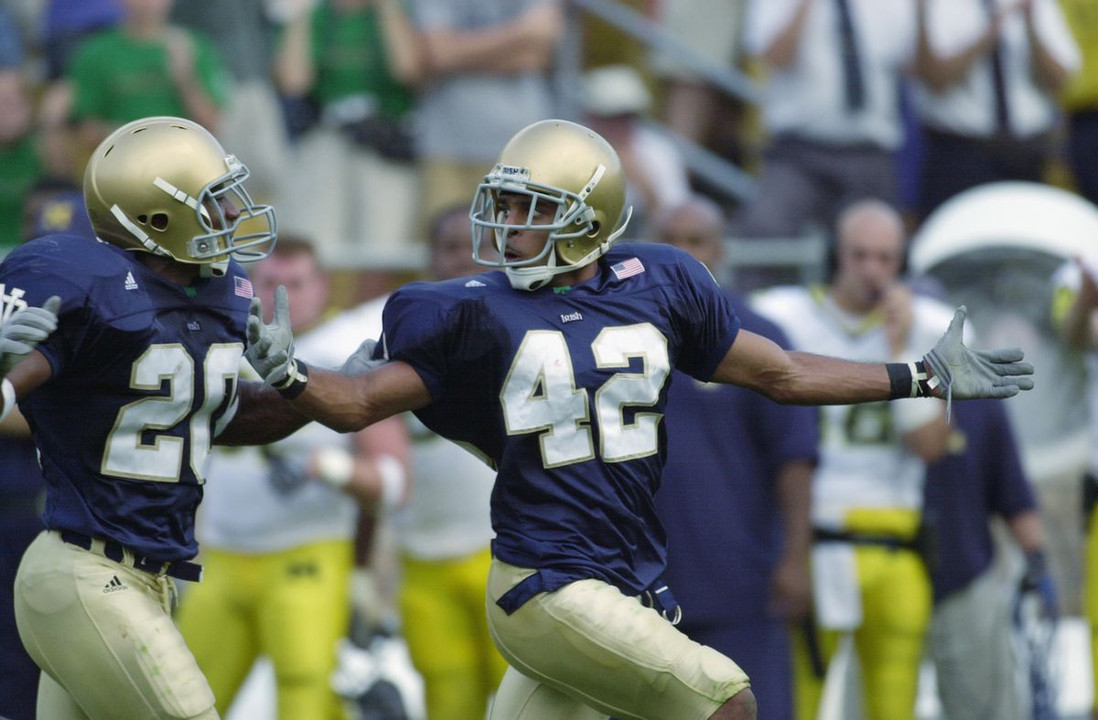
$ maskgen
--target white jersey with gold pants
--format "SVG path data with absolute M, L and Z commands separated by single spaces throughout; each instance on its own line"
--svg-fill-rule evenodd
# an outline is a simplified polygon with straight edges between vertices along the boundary
M 224 715 L 259 655 L 269 655 L 276 675 L 278 717 L 333 720 L 345 718 L 341 702 L 331 689 L 330 677 L 337 664 L 336 643 L 348 634 L 350 621 L 350 580 L 354 562 L 354 540 L 358 511 L 355 499 L 340 490 L 307 477 L 305 469 L 312 452 L 333 445 L 352 452 L 352 438 L 312 422 L 282 441 L 263 447 L 218 448 L 214 451 L 198 524 L 205 568 L 205 580 L 183 596 L 178 615 L 178 625 L 213 688 L 218 709 Z M 354 349 L 355 341 L 367 331 L 348 327 L 337 320 L 294 338 L 300 355 L 321 365 L 336 366 Z
M 863 671 L 865 715 L 871 720 L 910 720 L 914 718 L 918 671 L 931 605 L 929 579 L 915 544 L 920 525 L 925 463 L 904 445 L 905 434 L 937 419 L 942 411 L 940 400 L 912 399 L 886 403 L 821 407 L 820 463 L 813 479 L 812 517 L 816 538 L 812 558 L 817 633 L 797 635 L 795 664 L 797 716 L 803 720 L 814 720 L 823 690 L 823 664 L 833 655 L 843 634 L 850 633 Z M 855 316 L 840 309 L 823 288 L 772 288 L 756 297 L 756 308 L 782 326 L 796 349 L 866 361 L 891 361 L 889 341 L 880 315 Z M 916 349 L 933 345 L 950 321 L 951 311 L 933 300 L 916 297 L 913 301 L 913 321 L 903 356 L 917 355 Z
M 404 634 L 414 667 L 423 675 L 428 720 L 481 720 L 508 665 L 492 643 L 483 602 L 491 561 L 490 543 L 493 536 L 488 504 L 496 474 L 482 460 L 460 446 L 430 431 L 410 413 L 406 418 L 412 441 L 412 490 L 409 500 L 395 515 L 396 539 L 403 559 L 400 602 Z

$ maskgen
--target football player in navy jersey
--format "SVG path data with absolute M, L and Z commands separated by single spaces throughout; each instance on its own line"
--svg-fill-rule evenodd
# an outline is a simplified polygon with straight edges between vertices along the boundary
M 690 640 L 672 625 L 678 609 L 661 579 L 665 563 L 664 534 L 652 507 L 664 456 L 661 416 L 673 367 L 700 379 L 742 385 L 783 403 L 849 403 L 934 394 L 951 398 L 1008 397 L 1033 386 L 1032 369 L 1019 350 L 973 351 L 961 344 L 963 309 L 935 347 L 917 363 L 866 364 L 787 350 L 740 327 L 737 317 L 708 271 L 683 251 L 655 244 L 614 244 L 625 228 L 623 171 L 616 153 L 605 140 L 584 127 L 560 119 L 534 123 L 514 136 L 477 191 L 471 211 L 474 254 L 497 271 L 439 283 L 412 283 L 393 293 L 385 309 L 381 343 L 366 342 L 338 371 L 310 368 L 294 358 L 285 291 L 276 293 L 274 319 L 264 324 L 260 304 L 252 301 L 246 356 L 252 365 L 290 404 L 242 394 L 239 415 L 218 441 L 264 442 L 300 422 L 299 413 L 346 432 L 401 411 L 414 411 L 427 427 L 472 449 L 498 471 L 492 501 L 494 559 L 488 587 L 488 620 L 498 647 L 511 665 L 491 711 L 491 718 L 567 719 L 592 718 L 755 718 L 755 702 L 746 676 L 732 660 Z M 25 346 L 36 322 L 13 319 L 0 330 Z M 246 417 L 251 432 L 237 432 Z
M 38 450 L 47 492 L 43 531 L 25 552 L 15 582 L 15 610 L 20 638 L 42 672 L 37 717 L 53 720 L 217 718 L 212 692 L 171 620 L 172 579 L 198 580 L 194 523 L 211 442 L 237 410 L 237 380 L 252 289 L 240 260 L 264 258 L 276 242 L 273 209 L 253 203 L 243 185 L 249 171 L 199 125 L 181 118 L 157 117 L 134 121 L 111 134 L 90 157 L 84 178 L 84 198 L 98 242 L 78 235 L 49 234 L 14 249 L 0 265 L 0 373 L 4 416 L 18 399 Z
M 429 428 L 476 451 L 498 471 L 490 507 L 495 537 L 487 603 L 490 630 L 509 666 L 490 713 L 491 720 L 603 718 L 755 718 L 755 701 L 746 675 L 732 660 L 691 640 L 673 626 L 680 613 L 664 580 L 665 538 L 653 505 L 665 454 L 662 415 L 673 368 L 700 380 L 742 385 L 786 404 L 851 403 L 935 394 L 949 398 L 1007 397 L 1032 387 L 1032 369 L 1019 350 L 973 351 L 962 345 L 963 308 L 934 349 L 916 363 L 867 364 L 782 349 L 768 339 L 745 330 L 709 271 L 684 251 L 661 244 L 615 244 L 627 223 L 622 166 L 613 147 L 591 130 L 563 120 L 545 120 L 526 127 L 511 139 L 475 194 L 471 210 L 474 257 L 499 271 L 438 283 L 412 283 L 393 293 L 385 308 L 381 342 L 361 349 L 389 362 L 371 370 L 363 357 L 352 356 L 339 372 L 317 370 L 295 361 L 284 293 L 277 294 L 274 321 L 264 325 L 259 304 L 253 303 L 247 355 L 253 366 L 302 413 L 346 432 L 396 412 L 412 409 Z

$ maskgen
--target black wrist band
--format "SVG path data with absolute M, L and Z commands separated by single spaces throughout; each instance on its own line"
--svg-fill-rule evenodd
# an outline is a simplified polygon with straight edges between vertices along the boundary
M 284 399 L 291 400 L 302 394 L 306 388 L 308 377 L 308 366 L 300 362 L 294 361 L 294 364 L 286 380 L 275 388 Z
M 888 373 L 890 384 L 890 400 L 912 397 L 912 373 L 910 365 L 906 363 L 886 363 L 886 369 Z

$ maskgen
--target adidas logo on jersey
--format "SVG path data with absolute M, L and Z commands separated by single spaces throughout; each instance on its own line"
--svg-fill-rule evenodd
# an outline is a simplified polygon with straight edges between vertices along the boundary
M 12 287 L 9 293 L 4 283 L 0 283 L 0 322 L 6 321 L 17 311 L 27 307 L 27 303 L 23 298 L 25 291 L 20 288 Z
M 138 289 L 138 285 L 134 277 L 129 270 L 125 279 L 124 288 L 127 290 L 134 290 Z
M 104 587 L 103 592 L 105 594 L 126 590 L 129 588 L 115 575 L 111 579 Z
M 466 282 L 464 286 L 468 288 L 473 287 L 486 287 L 486 284 L 476 279 L 473 279 Z

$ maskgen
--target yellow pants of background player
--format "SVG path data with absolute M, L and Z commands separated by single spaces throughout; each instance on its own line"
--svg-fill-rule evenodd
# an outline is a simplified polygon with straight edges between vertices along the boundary
M 343 706 L 328 684 L 336 663 L 336 642 L 348 634 L 350 613 L 349 580 L 353 562 L 353 547 L 349 541 L 328 541 L 268 554 L 252 555 L 206 550 L 202 559 L 205 567 L 203 581 L 189 589 L 180 602 L 178 625 L 214 692 L 218 710 L 224 715 L 259 655 L 267 655 L 273 663 L 277 687 L 278 717 L 290 720 L 344 720 Z
M 483 720 L 487 709 L 489 698 L 497 689 L 508 666 L 493 644 L 487 625 L 484 600 L 491 559 L 490 549 L 457 559 L 425 561 L 404 557 L 400 599 L 404 634 L 413 664 L 425 682 L 427 720 Z
M 854 645 L 861 668 L 864 690 L 862 703 L 867 720 L 914 720 L 919 671 L 932 604 L 930 585 L 923 560 L 914 551 L 859 544 L 855 551 L 863 614 L 862 626 L 854 631 Z M 824 681 L 812 670 L 803 633 L 794 633 L 794 663 L 796 711 L 798 720 L 816 720 Z M 837 647 L 839 636 L 835 632 L 819 631 L 818 642 L 825 664 Z
M 1098 691 L 1098 506 L 1090 510 L 1090 515 L 1085 549 L 1084 596 L 1084 614 L 1090 629 L 1090 642 L 1094 688 Z M 1098 692 L 1095 692 L 1092 708 L 1093 712 L 1098 713 Z

